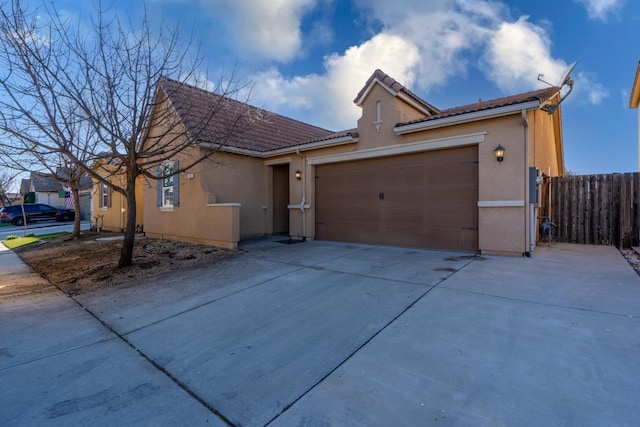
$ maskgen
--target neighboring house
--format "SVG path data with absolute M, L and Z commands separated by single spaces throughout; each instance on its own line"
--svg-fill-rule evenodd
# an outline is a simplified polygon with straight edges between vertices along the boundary
M 536 180 L 542 174 L 554 176 L 564 171 L 561 128 L 561 109 L 555 106 L 559 99 L 559 88 L 555 87 L 439 111 L 384 73 L 377 69 L 354 99 L 363 112 L 355 129 L 335 133 L 284 117 L 252 108 L 257 119 L 251 129 L 219 148 L 218 152 L 190 172 L 177 175 L 173 180 L 151 182 L 144 192 L 144 222 L 146 235 L 232 247 L 243 237 L 284 233 L 294 239 L 311 239 L 489 253 L 526 254 L 534 249 L 538 233 Z M 208 134 L 222 125 L 213 120 L 203 132 L 190 128 L 199 119 L 188 115 L 198 113 L 186 103 L 196 99 L 203 111 L 210 107 L 218 95 L 164 78 L 159 85 L 156 101 L 175 109 L 186 130 L 184 137 L 200 134 L 190 150 L 210 149 Z M 195 153 L 184 152 L 172 161 L 183 161 Z M 503 161 L 497 161 L 497 147 L 504 148 Z M 159 136 L 151 130 L 149 137 Z
M 68 190 L 68 184 L 63 181 L 56 179 L 52 174 L 48 174 L 37 172 L 31 172 L 30 177 L 28 181 L 25 201 L 33 203 L 41 203 L 50 205 L 56 207 L 69 207 L 73 208 L 73 200 L 68 200 L 65 196 L 65 190 Z M 86 175 L 81 178 L 79 190 L 81 217 L 82 220 L 88 220 L 90 216 L 91 204 L 91 181 Z M 65 176 L 59 170 L 58 172 L 59 176 Z M 23 181 L 23 187 L 25 186 L 24 179 Z
M 126 225 L 127 202 L 125 196 L 120 193 L 114 191 L 104 183 L 94 179 L 93 183 L 92 224 L 98 227 L 102 230 L 116 232 L 123 232 Z M 122 187 L 125 179 L 124 170 L 118 167 L 119 163 L 119 159 L 111 159 L 103 158 L 94 163 L 92 170 L 117 186 Z M 136 187 L 136 231 L 143 232 L 143 210 L 144 212 L 141 175 L 138 179 Z
M 2 206 L 8 206 L 16 204 L 19 204 L 21 199 L 21 193 L 10 192 L 3 195 L 2 200 L 3 203 Z
M 630 99 L 629 107 L 633 109 L 637 109 L 638 113 L 638 169 L 640 172 L 640 108 L 638 108 L 640 103 L 640 62 L 639 60 L 636 70 L 636 72 L 632 87 Z

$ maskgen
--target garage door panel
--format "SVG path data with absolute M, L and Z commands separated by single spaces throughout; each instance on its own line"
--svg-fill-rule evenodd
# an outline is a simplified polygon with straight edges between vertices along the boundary
M 325 176 L 316 179 L 316 185 L 320 185 L 329 188 L 337 189 L 342 192 L 364 192 L 371 191 L 371 182 L 375 180 L 372 176 L 360 177 L 353 175 L 354 176 L 331 177 Z
M 379 232 L 379 227 L 377 223 L 365 224 L 360 223 L 356 224 L 350 223 L 334 223 L 330 224 L 316 224 L 316 233 L 324 236 L 322 240 L 337 241 L 342 241 L 369 244 L 378 244 L 377 240 Z M 344 236 L 348 236 L 347 240 Z
M 476 206 L 478 201 L 471 202 L 472 197 L 475 200 L 477 192 L 467 187 L 463 188 L 459 187 L 450 187 L 448 188 L 439 188 L 428 191 L 420 191 L 416 189 L 401 189 L 389 191 L 384 190 L 384 202 L 379 204 L 386 206 L 393 206 L 412 207 L 417 205 L 424 206 L 422 205 L 436 204 L 439 206 Z M 368 205 L 378 204 L 379 192 L 368 196 L 371 197 L 360 201 Z M 355 195 L 351 195 L 345 198 L 345 201 L 355 200 Z M 347 198 L 352 197 L 352 199 Z
M 316 238 L 330 240 L 470 251 L 478 251 L 478 214 L 477 210 L 478 190 L 478 174 L 477 147 L 473 146 L 439 151 L 316 166 Z
M 364 206 L 371 207 L 378 206 L 379 202 L 379 191 L 337 191 L 332 195 L 332 199 L 325 204 L 325 206 L 334 207 L 350 208 L 351 207 Z
M 334 209 L 320 208 L 316 209 L 317 224 L 331 224 L 344 223 L 355 224 L 362 223 L 366 224 L 371 223 L 376 223 L 380 222 L 380 218 L 381 212 L 377 209 L 366 209 L 366 207 L 352 208 L 348 209 Z

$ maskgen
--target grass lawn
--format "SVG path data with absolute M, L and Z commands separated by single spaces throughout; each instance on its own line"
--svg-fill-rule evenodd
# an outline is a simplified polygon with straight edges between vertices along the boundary
M 19 237 L 11 239 L 4 239 L 3 243 L 7 248 L 12 249 L 23 246 L 35 243 L 44 239 L 50 238 L 57 237 L 70 234 L 69 232 L 58 232 L 56 233 L 52 233 L 39 235 L 35 235 L 31 234 L 24 237 Z

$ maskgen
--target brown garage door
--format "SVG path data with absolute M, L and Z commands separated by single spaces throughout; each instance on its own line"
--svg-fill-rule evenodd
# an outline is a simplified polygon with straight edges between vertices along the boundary
M 316 166 L 316 238 L 322 240 L 467 251 L 478 251 L 478 163 L 477 146 L 465 147 L 412 154 L 322 165 Z

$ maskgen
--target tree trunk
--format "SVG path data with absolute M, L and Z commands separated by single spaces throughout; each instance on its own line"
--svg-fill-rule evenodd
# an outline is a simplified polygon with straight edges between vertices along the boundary
M 75 214 L 74 225 L 72 233 L 72 238 L 75 239 L 79 238 L 80 234 L 81 218 L 81 213 L 79 193 L 78 186 L 76 185 L 71 188 L 74 199 L 74 206 Z
M 123 245 L 122 244 L 121 255 L 118 264 L 118 268 L 120 268 L 132 265 L 133 252 L 135 240 L 136 222 L 136 186 L 135 184 L 136 178 L 128 169 L 127 173 L 126 198 L 127 204 L 125 229 Z

